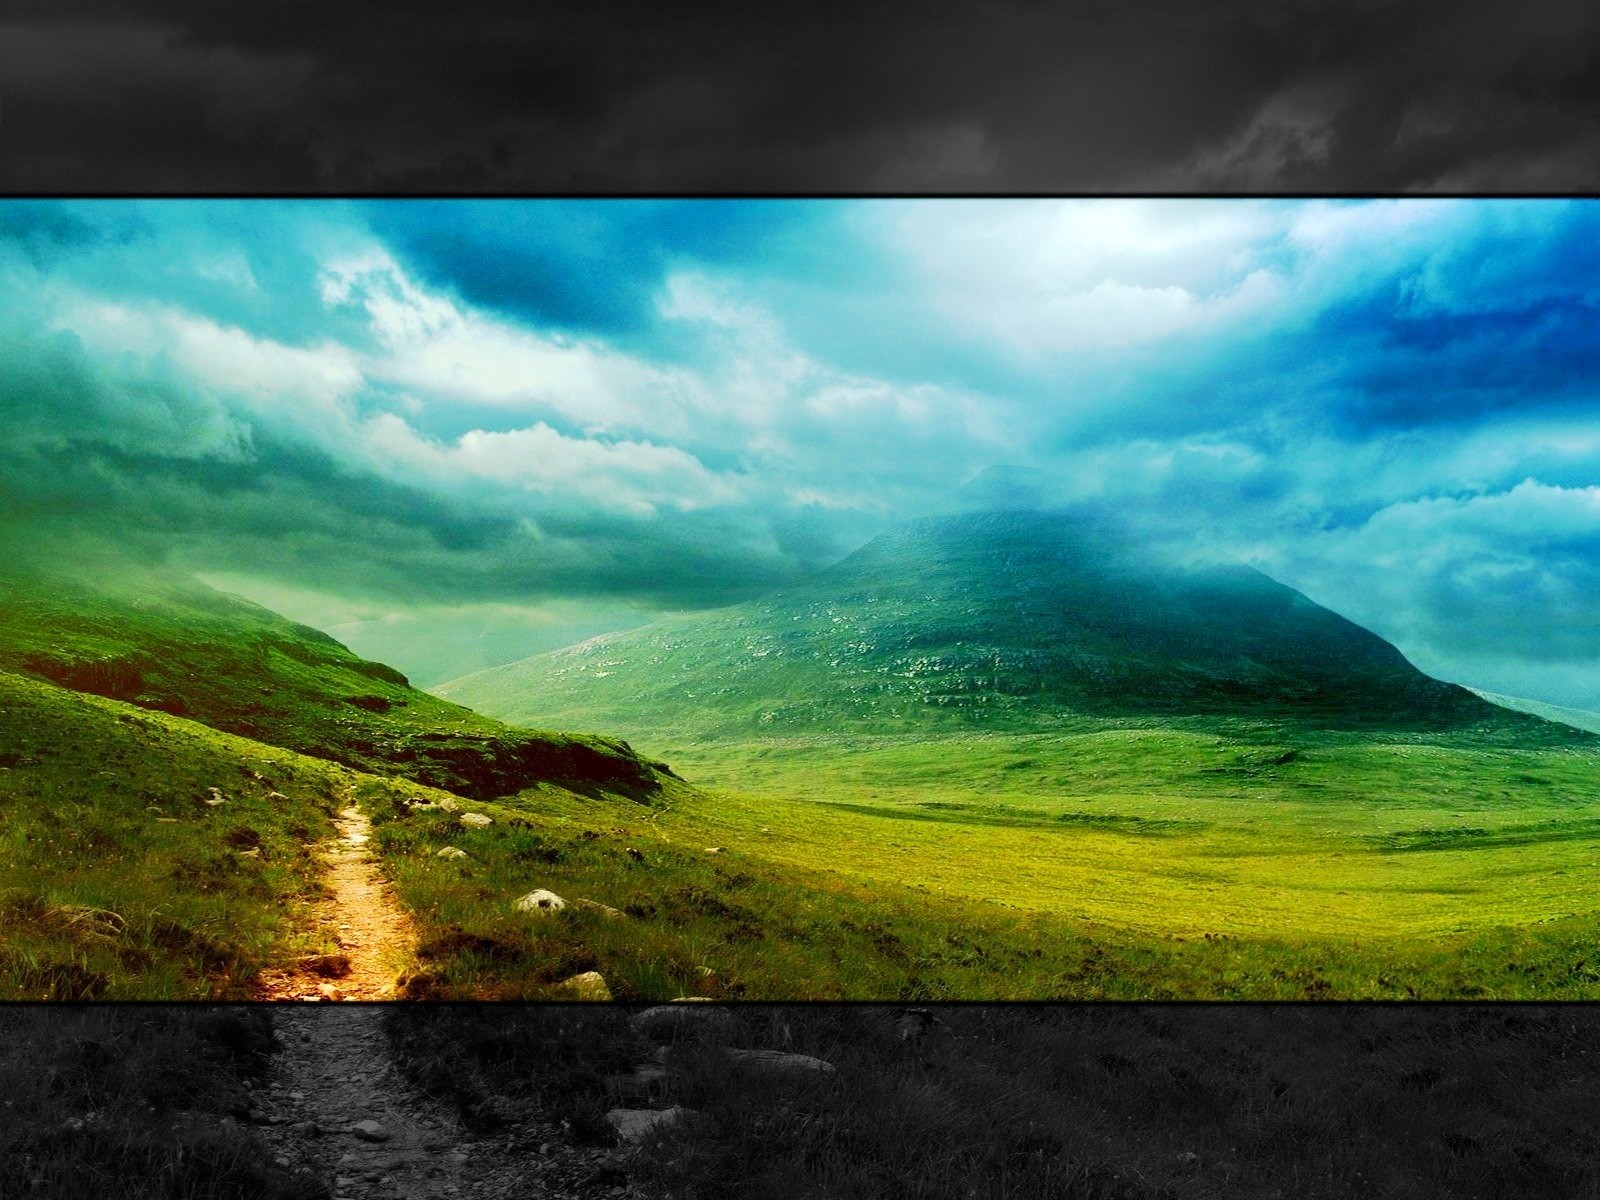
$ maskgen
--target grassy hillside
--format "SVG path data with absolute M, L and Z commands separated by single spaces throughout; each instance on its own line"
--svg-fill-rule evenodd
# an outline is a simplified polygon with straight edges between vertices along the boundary
M 1600 735 L 1600 712 L 1563 706 L 1476 689 L 1472 689 L 1476 695 L 1498 706 L 1591 733 Z
M 470 796 L 505 795 L 541 780 L 648 793 L 659 783 L 658 767 L 641 761 L 625 744 L 610 739 L 517 730 L 409 686 L 404 676 L 390 667 L 360 659 L 332 638 L 238 597 L 222 594 L 178 572 L 137 566 L 109 555 L 97 563 L 74 558 L 70 565 L 12 558 L 0 567 L 0 669 L 198 721 L 219 730 L 365 770 L 400 775 Z
M 319 888 L 313 845 L 331 832 L 330 814 L 351 773 L 330 764 L 214 731 L 189 721 L 62 689 L 8 673 L 0 675 L 0 979 L 0 997 L 15 999 L 167 999 L 249 996 L 257 972 L 268 961 L 304 949 L 291 917 Z
M 1249 568 L 1183 566 L 1158 561 L 1064 516 L 1010 511 L 918 521 L 883 536 L 805 583 L 770 598 L 717 611 L 673 618 L 441 684 L 439 693 L 511 721 L 578 723 L 664 744 L 840 732 L 921 735 L 967 729 L 1027 731 L 1092 728 L 1097 723 L 1228 716 L 1368 730 L 1491 730 L 1547 742 L 1565 740 L 1565 732 L 1489 704 L 1466 690 L 1425 677 L 1385 641 Z
M 744 756 L 696 762 L 717 787 L 669 792 L 650 807 L 541 790 L 476 806 L 495 823 L 465 831 L 450 812 L 369 803 L 384 864 L 425 929 L 417 996 L 546 998 L 563 977 L 598 969 L 619 999 L 661 999 L 690 993 L 730 999 L 1079 999 L 1600 998 L 1593 941 L 1600 903 L 1589 886 L 1600 818 L 1593 765 L 1556 752 L 1502 765 L 1405 746 L 1368 763 L 1364 746 L 1318 752 L 1308 770 L 1325 783 L 1357 769 L 1395 800 L 1377 819 L 1352 784 L 1239 798 L 1283 747 L 1151 743 L 1142 746 L 1179 785 L 1192 769 L 1179 753 L 1205 758 L 1221 772 L 1207 794 L 1028 794 L 1028 780 L 980 805 L 931 783 L 940 761 L 903 746 L 843 755 L 838 778 Z M 1488 766 L 1491 788 L 1514 787 L 1518 770 L 1545 778 L 1546 802 L 1535 811 L 1495 810 L 1494 795 L 1476 796 L 1472 781 Z M 536 887 L 555 891 L 569 906 L 553 916 L 516 913 L 510 901 Z M 1130 782 L 1140 768 L 1125 749 L 1100 748 L 1108 776 Z M 447 845 L 467 852 L 462 860 L 437 857 Z

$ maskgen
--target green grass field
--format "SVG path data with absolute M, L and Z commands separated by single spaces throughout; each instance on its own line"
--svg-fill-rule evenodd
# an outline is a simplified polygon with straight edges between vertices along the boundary
M 1593 752 L 1569 748 L 1513 750 L 1300 733 L 1294 742 L 1241 730 L 1109 730 L 1087 735 L 673 747 L 671 753 L 704 788 L 674 788 L 647 806 L 544 790 L 477 807 L 497 818 L 488 829 L 462 831 L 448 812 L 378 814 L 379 844 L 406 898 L 440 937 L 442 991 L 537 996 L 562 976 L 598 968 L 623 999 L 690 994 L 760 998 L 1592 998 L 1600 995 L 1600 956 L 1592 950 L 1600 900 L 1586 883 L 1600 854 L 1599 762 Z M 508 899 L 538 886 L 622 909 L 626 922 L 583 911 L 531 918 L 511 913 Z M 468 860 L 438 860 L 446 843 L 469 851 Z
M 1599 996 L 1600 753 L 1592 736 L 1517 714 L 1434 728 L 1319 727 L 1311 719 L 1062 715 L 1046 728 L 931 729 L 913 720 L 881 734 L 806 731 L 785 738 L 635 735 L 644 751 L 671 761 L 681 780 L 612 738 L 539 734 L 502 725 L 418 692 L 311 631 L 177 577 L 131 575 L 73 592 L 12 578 L 0 605 L 0 989 L 8 997 L 67 998 L 245 997 L 264 967 L 323 950 L 307 912 L 323 890 L 314 850 L 347 795 L 372 815 L 379 863 L 423 938 L 407 987 L 413 997 L 553 997 L 570 976 L 599 969 L 618 999 L 668 999 L 685 993 L 751 999 L 1344 998 L 1593 998 Z M 619 911 L 574 905 L 552 918 L 514 912 L 513 900 L 537 887 Z M 462 805 L 494 818 L 479 830 L 458 823 Z
M 671 754 L 710 795 L 683 814 L 731 849 L 783 863 L 914 883 L 942 896 L 1076 917 L 1160 936 L 1418 938 L 1595 914 L 1600 899 L 1590 883 L 1600 862 L 1600 752 L 1569 747 L 1514 750 L 1424 741 L 1383 741 L 1294 730 L 1109 729 L 1082 735 L 1006 735 L 672 747 Z

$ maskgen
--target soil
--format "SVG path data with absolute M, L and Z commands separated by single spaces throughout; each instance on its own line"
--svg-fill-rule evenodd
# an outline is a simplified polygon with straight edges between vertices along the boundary
M 414 924 L 382 877 L 370 849 L 370 820 L 352 803 L 338 813 L 336 837 L 321 850 L 326 866 L 326 894 L 315 907 L 313 919 L 325 942 L 338 947 L 336 953 L 308 956 L 289 966 L 262 972 L 257 998 L 265 1000 L 374 1000 L 394 998 L 397 982 L 414 959 L 417 937 Z
M 627 1180 L 625 1163 L 618 1151 L 571 1145 L 558 1125 L 539 1112 L 511 1113 L 504 1127 L 491 1135 L 470 1133 L 449 1106 L 412 1088 L 394 1066 L 383 1026 L 384 1005 L 283 1005 L 273 1012 L 274 1023 L 281 1045 L 266 1085 L 256 1090 L 251 1118 L 280 1165 L 328 1184 L 337 1200 L 390 1200 L 396 1196 L 424 1200 L 640 1200 L 641 1191 Z M 355 1127 L 374 1120 L 382 1140 L 362 1138 Z

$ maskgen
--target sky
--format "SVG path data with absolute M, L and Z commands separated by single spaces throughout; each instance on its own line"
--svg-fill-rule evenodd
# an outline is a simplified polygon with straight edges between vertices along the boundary
M 204 0 L 8 0 L 0 17 L 0 79 L 4 79 L 0 188 L 33 193 L 482 191 L 985 192 L 1371 192 L 1592 191 L 1600 184 L 1600 8 L 1574 0 L 1508 6 L 1499 0 L 1144 0 L 822 0 L 798 5 L 642 4 L 625 0 L 481 0 L 457 10 L 397 0 L 240 5 Z
M 960 506 L 971 482 L 995 466 L 1027 467 L 1050 502 L 1117 514 L 1152 545 L 1247 562 L 1392 640 L 1422 669 L 1455 682 L 1579 707 L 1600 703 L 1600 202 L 1541 200 L 150 200 L 0 201 L 0 499 L 11 527 L 47 545 L 107 537 L 320 626 L 427 683 L 671 612 L 748 600 L 824 566 L 900 520 Z

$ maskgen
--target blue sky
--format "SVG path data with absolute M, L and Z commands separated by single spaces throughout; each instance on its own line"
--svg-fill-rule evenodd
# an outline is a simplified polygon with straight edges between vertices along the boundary
M 668 611 L 742 600 L 825 564 L 900 519 L 948 508 L 964 483 L 997 463 L 1039 468 L 1053 500 L 1130 515 L 1150 541 L 1247 561 L 1393 640 L 1424 670 L 1468 684 L 1565 703 L 1600 706 L 1600 202 L 1420 200 L 1376 201 L 10 201 L 0 207 L 0 491 L 16 517 L 41 531 L 107 532 L 316 623 L 428 680 Z

